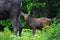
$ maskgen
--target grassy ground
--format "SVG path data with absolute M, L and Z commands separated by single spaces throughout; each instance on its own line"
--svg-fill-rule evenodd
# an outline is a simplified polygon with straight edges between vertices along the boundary
M 35 36 L 33 38 L 32 35 L 32 30 L 28 29 L 23 29 L 21 38 L 20 36 L 15 37 L 11 31 L 9 31 L 6 27 L 4 32 L 0 32 L 0 40 L 60 40 L 60 23 L 56 25 L 54 24 L 48 27 L 46 32 L 44 31 L 45 29 L 42 31 L 42 34 L 40 30 L 36 30 Z

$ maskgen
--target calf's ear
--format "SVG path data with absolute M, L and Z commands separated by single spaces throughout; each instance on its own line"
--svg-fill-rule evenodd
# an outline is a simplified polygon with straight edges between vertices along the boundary
M 24 16 L 24 14 L 22 11 L 19 13 L 22 13 L 20 14 Z
M 29 10 L 28 15 L 30 15 L 30 11 Z

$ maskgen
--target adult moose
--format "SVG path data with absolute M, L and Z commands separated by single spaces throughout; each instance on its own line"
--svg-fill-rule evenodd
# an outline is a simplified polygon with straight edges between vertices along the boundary
M 22 27 L 21 22 L 20 24 L 19 17 L 20 11 L 22 0 L 0 0 L 0 20 L 4 18 L 6 15 L 9 16 L 10 20 L 11 18 L 12 25 L 14 32 L 15 35 L 17 35 L 18 30 L 21 36 Z

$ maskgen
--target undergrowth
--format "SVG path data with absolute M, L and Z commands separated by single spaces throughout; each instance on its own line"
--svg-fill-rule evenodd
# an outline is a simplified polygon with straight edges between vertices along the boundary
M 48 26 L 48 27 L 47 31 L 44 31 L 43 29 L 42 34 L 40 30 L 36 30 L 35 35 L 36 36 L 32 37 L 32 30 L 28 29 L 23 29 L 21 38 L 20 36 L 15 37 L 13 34 L 13 32 L 12 32 L 7 28 L 4 29 L 4 32 L 0 32 L 0 40 L 60 40 L 60 23 L 56 24 L 55 24 Z

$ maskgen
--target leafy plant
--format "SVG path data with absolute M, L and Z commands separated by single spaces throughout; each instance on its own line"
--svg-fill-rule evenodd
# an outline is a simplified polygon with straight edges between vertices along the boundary
M 16 38 L 13 34 L 15 33 L 12 32 L 7 28 L 4 29 L 4 32 L 0 32 L 0 40 L 60 40 L 60 31 L 59 33 L 60 29 L 60 23 L 58 23 L 58 24 L 54 26 L 55 25 L 51 25 L 47 28 L 50 28 L 45 32 L 43 29 L 42 34 L 40 30 L 36 30 L 35 35 L 36 36 L 32 37 L 32 30 L 28 29 L 23 29 L 22 34 L 22 36 L 21 37 L 17 36 Z

